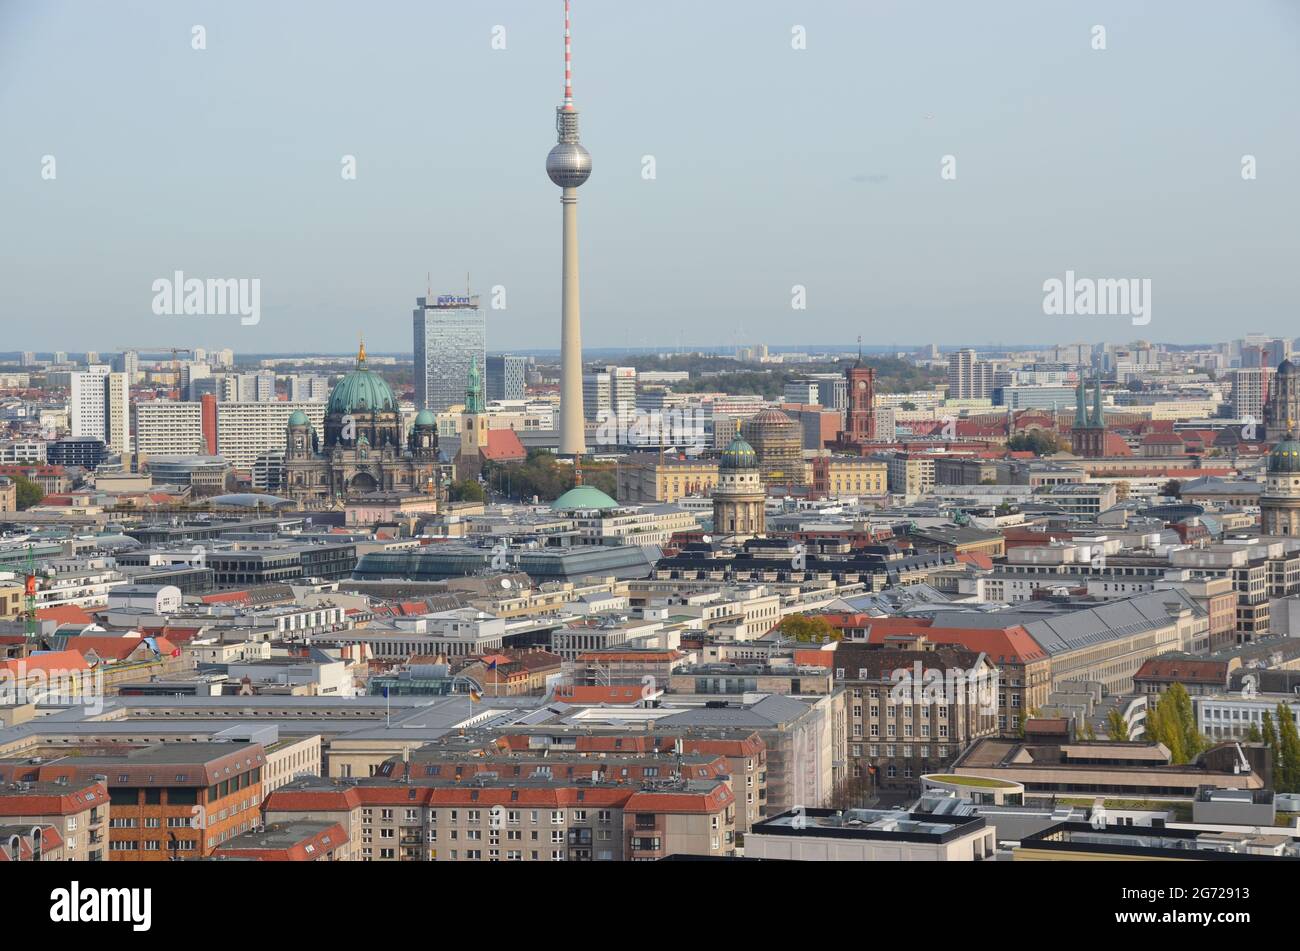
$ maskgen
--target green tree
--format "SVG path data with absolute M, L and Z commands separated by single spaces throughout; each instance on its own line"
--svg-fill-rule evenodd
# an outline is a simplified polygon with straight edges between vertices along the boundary
M 1281 750 L 1280 741 L 1274 720 L 1271 711 L 1265 710 L 1262 717 L 1263 725 L 1263 741 L 1268 744 L 1270 750 L 1276 784 L 1276 778 L 1281 760 Z
M 1007 449 L 1011 451 L 1031 451 L 1037 456 L 1051 455 L 1061 450 L 1062 446 L 1056 434 L 1040 429 L 1033 429 L 1013 435 L 1006 443 Z
M 16 475 L 12 477 L 15 483 L 16 495 L 16 505 L 18 510 L 25 510 L 39 503 L 45 496 L 44 490 L 36 483 L 21 475 Z
M 584 468 L 583 473 L 584 484 L 593 486 L 611 497 L 616 499 L 617 487 L 617 481 L 615 471 L 609 468 L 591 469 Z
M 1280 767 L 1275 766 L 1275 789 L 1284 792 L 1300 792 L 1300 736 L 1297 732 L 1296 722 L 1286 704 L 1278 703 L 1276 717 L 1278 722 L 1281 757 Z
M 1181 494 L 1181 481 L 1172 479 L 1165 483 L 1161 490 L 1161 494 L 1168 496 L 1179 498 Z
M 1153 740 L 1164 744 L 1170 752 L 1172 764 L 1183 764 L 1193 761 L 1208 745 L 1206 738 L 1197 731 L 1194 713 L 1190 697 L 1182 683 L 1174 683 L 1160 698 L 1155 707 L 1148 710 L 1147 731 Z
M 1247 742 L 1254 743 L 1259 743 L 1263 741 L 1263 735 L 1258 725 L 1253 722 L 1249 725 L 1245 738 Z
M 1108 712 L 1106 727 L 1108 739 L 1115 742 L 1127 742 L 1130 738 L 1128 723 L 1118 709 L 1112 709 Z
M 551 452 L 544 450 L 532 450 L 523 462 L 498 467 L 494 466 L 489 469 L 489 479 L 493 488 L 506 494 L 511 498 L 529 501 L 534 495 L 543 501 L 552 501 L 573 485 L 574 474 L 572 466 L 561 464 Z
M 1166 693 L 1162 695 L 1153 708 L 1149 708 L 1146 727 L 1147 732 L 1153 741 L 1163 744 L 1169 751 L 1172 763 L 1181 764 L 1187 762 L 1183 749 L 1183 734 L 1177 721 L 1177 714 Z
M 778 628 L 782 634 L 801 642 L 822 643 L 841 640 L 842 632 L 834 627 L 823 617 L 812 615 L 789 615 L 779 623 Z
M 484 502 L 487 494 L 477 480 L 471 479 L 465 479 L 453 482 L 449 488 L 449 495 L 452 502 Z
M 1178 727 L 1182 734 L 1182 744 L 1187 763 L 1194 760 L 1209 746 L 1206 738 L 1197 730 L 1195 713 L 1190 697 L 1182 684 L 1175 682 L 1167 692 L 1175 706 L 1175 714 Z

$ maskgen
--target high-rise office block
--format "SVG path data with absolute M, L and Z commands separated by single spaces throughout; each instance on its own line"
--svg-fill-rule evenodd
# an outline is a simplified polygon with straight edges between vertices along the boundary
M 322 375 L 299 374 L 287 377 L 288 389 L 288 399 L 292 402 L 306 402 L 327 401 L 330 394 L 329 379 Z
M 326 405 L 318 402 L 299 402 L 264 401 L 260 402 L 223 402 L 217 408 L 217 451 L 235 469 L 250 470 L 260 454 L 272 449 L 283 449 L 290 418 L 299 410 L 316 432 L 323 432 Z
M 986 399 L 990 397 L 993 384 L 993 375 L 992 364 L 976 360 L 976 352 L 972 349 L 954 351 L 949 355 L 948 372 L 948 398 L 957 400 Z
M 113 359 L 112 364 L 114 370 L 125 374 L 129 384 L 135 384 L 139 378 L 139 353 L 134 350 L 126 350 L 116 355 Z
M 488 401 L 522 400 L 526 398 L 526 376 L 527 358 L 513 355 L 494 355 L 487 357 L 485 371 L 486 397 Z
M 479 305 L 479 296 L 442 295 L 434 299 L 420 297 L 413 313 L 415 378 L 415 402 L 418 409 L 439 413 L 465 402 L 465 385 L 472 363 L 482 367 L 486 362 L 486 333 L 485 316 Z
M 89 367 L 87 371 L 70 373 L 69 423 L 73 438 L 90 438 L 102 440 L 111 453 L 120 453 L 130 450 L 130 410 L 129 387 L 125 374 L 112 372 L 107 365 L 98 364 Z
M 141 457 L 202 455 L 206 453 L 203 425 L 203 408 L 201 402 L 153 400 L 140 400 L 134 406 L 136 451 Z
M 1265 408 L 1276 372 L 1273 367 L 1242 368 L 1232 371 L 1232 403 L 1234 416 L 1239 419 L 1262 423 L 1265 418 Z M 1263 438 L 1262 428 L 1258 438 Z

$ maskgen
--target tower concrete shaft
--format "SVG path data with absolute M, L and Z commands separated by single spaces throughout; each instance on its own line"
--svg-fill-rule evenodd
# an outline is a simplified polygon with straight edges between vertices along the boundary
M 562 301 L 560 454 L 576 456 L 586 452 L 582 376 L 582 353 L 579 296 L 579 270 L 577 204 L 577 190 L 573 187 L 565 187 L 562 193 Z
M 587 180 L 591 171 L 591 156 L 580 142 L 578 124 L 579 115 L 574 105 L 572 91 L 572 68 L 569 0 L 564 1 L 564 45 L 565 75 L 563 103 L 556 110 L 557 143 L 547 156 L 546 171 L 553 183 L 562 188 L 562 296 L 560 418 L 559 449 L 560 455 L 577 456 L 586 452 L 583 402 L 577 216 L 577 188 Z

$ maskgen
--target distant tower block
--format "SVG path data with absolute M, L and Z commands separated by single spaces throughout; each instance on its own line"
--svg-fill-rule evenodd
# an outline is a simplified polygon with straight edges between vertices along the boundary
M 579 142 L 578 112 L 573 104 L 569 0 L 564 0 L 564 45 L 565 79 L 563 104 L 556 111 L 557 143 L 547 156 L 546 171 L 553 183 L 562 188 L 562 279 L 561 398 L 559 451 L 561 455 L 578 456 L 586 451 L 585 442 L 582 382 L 582 358 L 579 289 L 579 265 L 577 219 L 577 190 L 589 177 L 592 165 L 590 153 Z

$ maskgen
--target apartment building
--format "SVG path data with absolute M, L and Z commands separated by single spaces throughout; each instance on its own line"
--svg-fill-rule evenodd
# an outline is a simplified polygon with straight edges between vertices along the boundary
M 280 788 L 268 798 L 265 811 L 268 821 L 309 820 L 337 822 L 348 831 L 354 858 L 363 861 L 597 861 L 656 860 L 673 854 L 725 857 L 735 852 L 735 798 L 724 779 L 691 780 L 637 786 L 616 782 L 556 782 L 478 777 L 463 783 L 426 777 L 400 782 L 379 778 L 339 781 L 303 778 Z
M 296 411 L 304 412 L 316 433 L 323 433 L 326 404 L 318 401 L 291 402 L 285 401 L 242 401 L 238 402 L 219 402 L 217 409 L 217 454 L 223 457 L 234 469 L 251 470 L 259 455 L 269 451 L 285 449 L 289 417 Z
M 138 400 L 133 407 L 135 422 L 136 452 L 146 459 L 153 456 L 195 456 L 207 454 L 203 428 L 203 403 L 155 400 Z
M 103 861 L 106 857 L 110 812 L 109 789 L 99 780 L 82 781 L 62 779 L 54 782 L 28 781 L 8 782 L 0 786 L 0 839 L 0 845 L 6 844 L 11 837 L 9 830 L 37 827 L 54 830 L 58 836 L 58 858 L 69 861 Z M 30 855 L 34 843 L 29 841 L 26 846 Z M 53 841 L 42 835 L 47 847 Z
M 1051 658 L 1022 625 L 1011 625 L 1001 628 L 962 627 L 933 628 L 927 618 L 872 618 L 865 615 L 824 615 L 833 626 L 845 631 L 846 637 L 884 648 L 920 651 L 946 646 L 980 654 L 997 669 L 997 724 L 1000 735 L 1017 734 L 1022 719 L 1046 704 L 1051 688 Z M 832 659 L 822 663 L 844 666 L 833 660 L 835 652 L 797 651 L 796 660 L 809 663 L 818 654 L 830 653 Z
M 140 746 L 113 753 L 88 752 L 69 755 L 55 747 L 46 751 L 51 755 L 0 759 L 0 782 L 68 783 L 74 789 L 97 783 L 107 787 L 111 812 L 108 834 L 108 857 L 113 861 L 163 861 L 176 858 L 203 858 L 211 855 L 218 846 L 258 825 L 266 756 L 260 743 L 196 742 Z
M 889 788 L 910 788 L 918 785 L 920 776 L 944 768 L 973 739 L 998 734 L 998 672 L 982 654 L 936 645 L 931 649 L 911 650 L 841 642 L 833 652 L 827 651 L 834 668 L 836 683 L 847 691 L 848 781 Z
M 888 491 L 909 498 L 915 498 L 933 489 L 935 485 L 935 454 L 899 452 L 890 455 L 886 458 Z
M 495 745 L 514 751 L 528 751 L 556 758 L 568 767 L 578 763 L 577 776 L 596 765 L 607 774 L 623 778 L 623 758 L 642 758 L 655 753 L 659 758 L 649 765 L 680 772 L 676 765 L 684 756 L 699 757 L 716 769 L 720 759 L 725 762 L 724 775 L 729 778 L 736 805 L 735 826 L 738 838 L 742 838 L 768 804 L 768 765 L 766 744 L 758 733 L 744 729 L 674 728 L 659 721 L 653 734 L 630 734 L 617 727 L 564 727 L 546 726 L 514 730 L 499 737 Z
M 317 822 L 299 820 L 290 822 L 274 822 L 234 837 L 217 848 L 212 856 L 217 859 L 288 862 L 293 861 L 317 862 L 346 861 L 352 859 L 350 844 L 344 827 L 336 822 Z

